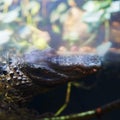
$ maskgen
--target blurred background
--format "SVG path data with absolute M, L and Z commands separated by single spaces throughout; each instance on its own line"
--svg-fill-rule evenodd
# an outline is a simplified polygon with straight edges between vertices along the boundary
M 76 52 L 95 52 L 103 54 L 101 49 L 100 51 L 101 45 L 105 49 L 113 51 L 118 53 L 120 45 L 119 35 L 120 31 L 119 26 L 120 28 L 120 20 L 119 16 L 120 12 L 120 5 L 119 1 L 109 0 L 104 1 L 98 0 L 80 0 L 82 1 L 76 0 L 1 0 L 0 3 L 0 51 L 16 50 L 16 52 L 24 53 L 27 49 L 44 49 L 48 47 L 53 47 L 61 52 L 65 51 Z
M 0 53 L 6 60 L 8 56 L 15 54 L 18 56 L 30 50 L 37 49 L 45 49 L 51 47 L 57 50 L 60 54 L 79 53 L 94 53 L 103 56 L 108 52 L 111 52 L 117 56 L 119 56 L 120 52 L 120 0 L 104 0 L 106 1 L 98 0 L 0 0 Z M 73 87 L 71 94 L 70 104 L 63 114 L 75 113 L 98 107 L 102 105 L 117 99 L 120 97 L 119 93 L 120 91 L 120 77 L 119 73 L 120 69 L 119 67 L 115 68 L 113 64 L 107 68 L 97 76 L 94 76 L 87 78 L 88 83 L 92 84 L 93 81 L 98 83 L 95 88 L 88 90 Z M 36 110 L 40 113 L 51 112 L 55 112 L 64 102 L 65 97 L 66 85 L 47 93 L 36 97 L 35 97 L 31 103 L 30 103 L 29 107 Z M 111 120 L 120 119 L 120 109 L 110 114 L 103 116 L 102 120 Z M 120 61 L 119 57 L 117 57 L 117 61 Z M 113 60 L 113 57 L 110 59 Z M 115 66 L 119 66 L 118 64 Z

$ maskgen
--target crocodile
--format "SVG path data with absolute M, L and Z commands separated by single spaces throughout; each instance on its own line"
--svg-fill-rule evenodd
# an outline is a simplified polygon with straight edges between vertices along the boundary
M 37 95 L 41 93 L 46 92 L 56 87 L 72 81 L 79 81 L 84 77 L 97 73 L 101 68 L 102 64 L 101 65 L 101 60 L 99 56 L 94 54 L 86 54 L 66 55 L 61 55 L 57 53 L 54 49 L 50 48 L 43 50 L 34 50 L 21 56 L 21 57 L 10 58 L 6 63 L 0 63 L 0 87 L 1 93 L 0 91 L 1 100 L 0 109 L 3 105 L 2 109 L 8 107 L 10 108 L 11 105 L 21 103 L 27 102 L 35 95 Z
M 16 120 L 16 118 L 21 119 L 27 119 L 31 120 L 34 119 L 38 120 L 39 116 L 37 116 L 29 109 L 27 109 L 27 105 L 33 96 L 42 93 L 49 91 L 61 85 L 63 85 L 69 82 L 79 81 L 83 80 L 92 75 L 96 75 L 95 76 L 99 75 L 100 80 L 102 75 L 103 76 L 107 77 L 107 75 L 117 76 L 115 77 L 119 79 L 120 56 L 119 53 L 115 53 L 109 52 L 103 57 L 100 56 L 95 54 L 67 54 L 69 55 L 62 54 L 58 54 L 55 49 L 50 48 L 43 50 L 34 50 L 21 56 L 9 58 L 6 62 L 0 62 L 0 117 L 2 117 L 5 119 L 12 119 L 14 118 Z M 19 116 L 17 115 L 20 114 Z M 43 116 L 44 118 L 44 113 Z M 45 117 L 47 116 L 46 114 Z

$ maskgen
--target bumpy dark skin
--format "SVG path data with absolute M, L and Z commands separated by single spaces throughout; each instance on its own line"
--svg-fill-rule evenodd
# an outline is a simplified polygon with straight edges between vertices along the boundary
M 23 59 L 23 62 L 21 64 L 21 70 L 27 77 L 31 79 L 33 83 L 38 84 L 41 86 L 56 86 L 60 84 L 63 84 L 69 81 L 71 81 L 80 80 L 81 78 L 86 76 L 90 74 L 96 73 L 101 67 L 101 62 L 100 58 L 96 55 L 87 55 L 89 54 L 81 55 L 59 55 L 52 49 L 47 49 L 43 51 L 39 51 L 37 50 L 23 56 L 25 57 L 21 58 Z
M 81 55 L 59 55 L 52 49 L 50 48 L 45 50 L 39 51 L 41 50 L 35 50 L 29 53 L 24 55 L 20 58 L 16 58 L 11 60 L 9 60 L 9 63 L 3 64 L 0 65 L 0 81 L 1 79 L 0 86 L 1 86 L 6 89 L 4 95 L 13 99 L 13 101 L 17 101 L 19 97 L 20 99 L 18 100 L 24 99 L 24 100 L 28 99 L 34 95 L 39 94 L 39 93 L 49 91 L 50 89 L 66 83 L 70 81 L 74 81 L 82 79 L 82 77 L 85 77 L 89 75 L 97 72 L 101 67 L 101 59 L 96 55 L 87 55 L 89 54 Z
M 41 50 L 36 50 L 24 55 L 20 58 L 11 59 L 6 63 L 0 63 L 0 118 L 4 116 L 5 116 L 5 120 L 9 118 L 8 116 L 11 116 L 11 118 L 15 118 L 16 120 L 16 116 L 22 118 L 23 120 L 23 116 L 25 116 L 25 120 L 27 115 L 30 119 L 32 113 L 27 111 L 23 111 L 24 107 L 26 108 L 23 103 L 29 102 L 30 98 L 39 93 L 48 91 L 53 88 L 57 87 L 59 85 L 66 83 L 70 81 L 81 80 L 82 78 L 95 73 L 101 69 L 102 67 L 101 75 L 108 75 L 108 70 L 111 75 L 119 77 L 120 59 L 120 55 L 118 54 L 114 54 L 108 53 L 105 57 L 104 55 L 104 59 L 95 55 L 84 54 L 80 55 L 59 55 L 52 49 L 45 49 L 47 50 L 39 51 Z M 35 119 L 36 114 L 32 114 L 33 118 L 30 120 Z M 17 115 L 20 113 L 21 117 Z M 114 71 L 117 70 L 117 72 Z M 112 63 L 112 68 L 111 66 Z

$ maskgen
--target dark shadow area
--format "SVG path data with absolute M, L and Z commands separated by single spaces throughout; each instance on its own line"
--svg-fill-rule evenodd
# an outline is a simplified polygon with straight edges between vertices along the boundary
M 120 73 L 119 75 L 120 68 L 120 64 L 119 62 L 114 64 L 109 64 L 105 63 L 104 66 L 104 68 L 96 75 L 87 77 L 82 80 L 85 81 L 85 84 L 88 85 L 92 83 L 97 82 L 96 86 L 89 90 L 86 90 L 81 88 L 77 88 L 73 86 L 72 88 L 70 101 L 68 106 L 62 114 L 80 113 L 81 112 L 96 108 L 97 107 L 104 105 L 113 101 L 119 99 L 120 95 L 119 96 L 120 86 Z M 47 93 L 43 94 L 40 95 L 34 98 L 30 104 L 29 107 L 38 111 L 39 111 L 40 114 L 44 113 L 49 112 L 53 113 L 57 111 L 59 107 L 63 105 L 65 97 L 66 90 L 66 86 L 64 85 L 65 86 L 61 86 Z M 120 115 L 120 110 L 116 110 L 114 111 L 113 111 L 100 117 L 100 120 L 116 120 L 120 119 L 119 113 Z

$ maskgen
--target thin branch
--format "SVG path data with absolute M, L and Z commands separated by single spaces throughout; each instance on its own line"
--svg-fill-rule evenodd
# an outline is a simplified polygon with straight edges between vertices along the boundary
M 102 115 L 107 113 L 111 111 L 116 109 L 120 109 L 120 99 L 117 100 L 103 106 L 99 107 L 95 109 L 80 113 L 76 114 L 67 115 L 63 116 L 60 116 L 48 118 L 43 118 L 40 120 L 89 120 L 93 118 L 96 118 L 102 116 Z

